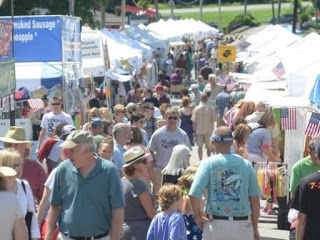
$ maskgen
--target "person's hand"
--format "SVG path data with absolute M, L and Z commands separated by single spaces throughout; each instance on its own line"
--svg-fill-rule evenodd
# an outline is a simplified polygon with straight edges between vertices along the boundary
M 213 221 L 208 218 L 202 215 L 198 215 L 200 216 L 195 216 L 195 221 L 198 226 L 202 231 L 203 229 L 203 227 L 205 223 L 206 223 L 211 221 Z
M 254 229 L 254 240 L 260 240 L 260 235 L 258 229 Z

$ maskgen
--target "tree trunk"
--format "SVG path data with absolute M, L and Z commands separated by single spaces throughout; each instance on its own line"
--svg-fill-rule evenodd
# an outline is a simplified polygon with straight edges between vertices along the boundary
M 100 5 L 101 17 L 100 21 L 101 23 L 101 27 L 100 27 L 101 29 L 105 28 L 105 19 L 106 5 L 104 1 L 102 0 L 100 0 Z
M 277 24 L 280 24 L 280 22 L 281 8 L 282 0 L 278 0 L 278 9 L 277 20 Z
M 273 21 L 272 19 L 272 24 L 275 25 L 276 21 L 275 15 L 275 11 L 274 0 L 271 0 L 272 8 L 272 17 Z
M 247 13 L 247 0 L 244 0 L 244 15 L 248 14 Z

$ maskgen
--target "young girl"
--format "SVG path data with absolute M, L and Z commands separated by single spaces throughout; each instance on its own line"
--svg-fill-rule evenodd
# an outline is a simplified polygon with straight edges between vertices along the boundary
M 191 240 L 195 239 L 200 240 L 202 239 L 202 232 L 199 228 L 196 223 L 189 196 L 188 195 L 190 189 L 196 172 L 198 167 L 199 166 L 189 166 L 185 171 L 183 175 L 178 179 L 178 183 L 181 188 L 183 189 L 183 193 L 184 195 L 183 200 L 182 211 L 186 226 L 187 232 L 187 239 Z M 202 209 L 204 209 L 204 201 L 201 201 Z M 205 212 L 203 210 L 202 215 L 206 216 Z
M 181 212 L 182 204 L 183 204 L 182 197 L 183 196 L 181 187 L 171 184 L 166 184 L 160 188 L 158 195 L 159 201 L 162 211 L 155 216 L 152 221 L 147 234 L 147 240 L 187 240 L 186 229 L 183 216 Z

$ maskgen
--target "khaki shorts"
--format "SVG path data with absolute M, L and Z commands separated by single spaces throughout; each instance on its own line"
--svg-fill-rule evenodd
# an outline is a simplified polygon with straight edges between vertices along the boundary
M 210 141 L 209 143 L 210 134 L 198 134 L 200 135 L 196 135 L 196 142 L 197 146 L 202 148 L 205 143 L 205 146 L 208 150 L 210 147 Z

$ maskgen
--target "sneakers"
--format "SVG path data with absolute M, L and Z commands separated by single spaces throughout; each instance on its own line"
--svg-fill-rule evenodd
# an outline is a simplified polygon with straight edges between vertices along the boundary
M 277 213 L 274 209 L 271 209 L 267 210 L 267 215 L 277 215 Z

